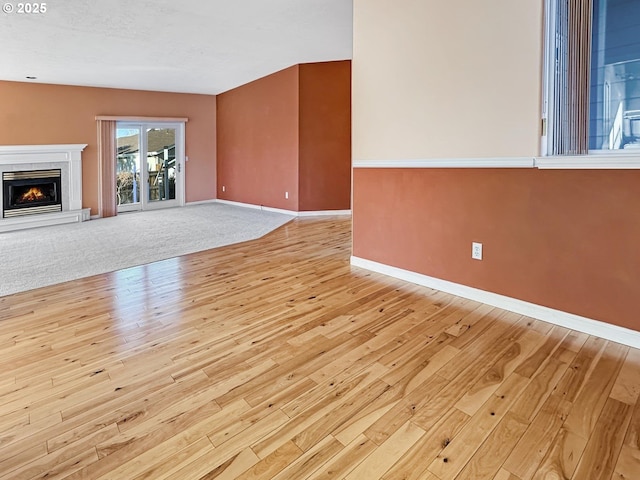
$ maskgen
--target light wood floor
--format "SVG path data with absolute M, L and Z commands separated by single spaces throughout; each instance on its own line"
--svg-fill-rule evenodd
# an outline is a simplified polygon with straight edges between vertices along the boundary
M 508 480 L 551 479 L 640 479 L 640 351 L 494 308 L 350 267 L 350 223 L 349 219 L 298 219 L 260 240 L 29 292 L 0 298 L 0 479 L 225 479 L 232 478 L 323 479 L 485 479 Z

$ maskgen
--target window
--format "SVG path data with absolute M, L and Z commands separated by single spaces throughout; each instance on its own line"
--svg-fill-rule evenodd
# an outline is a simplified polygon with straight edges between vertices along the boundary
M 543 151 L 551 155 L 572 155 L 610 151 L 640 149 L 640 0 L 547 0 L 547 50 L 544 116 L 547 126 L 543 133 Z

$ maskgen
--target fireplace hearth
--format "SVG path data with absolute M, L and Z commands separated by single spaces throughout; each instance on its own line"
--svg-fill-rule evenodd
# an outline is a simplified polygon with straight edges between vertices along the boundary
M 3 218 L 7 218 L 44 213 L 62 212 L 61 179 L 61 169 L 49 169 L 47 170 L 38 170 L 10 172 L 3 172 L 2 177 L 3 199 Z

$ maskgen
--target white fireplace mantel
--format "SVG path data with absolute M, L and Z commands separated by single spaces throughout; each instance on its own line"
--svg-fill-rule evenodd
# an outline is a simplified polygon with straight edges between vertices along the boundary
M 55 144 L 51 145 L 0 145 L 0 155 L 43 153 L 53 153 L 82 152 L 87 145 L 88 144 Z
M 0 146 L 0 172 L 25 170 L 26 169 L 38 169 L 42 163 L 42 168 L 61 168 L 62 174 L 63 201 L 62 212 L 27 216 L 8 219 L 0 218 L 0 232 L 18 229 L 84 220 L 88 218 L 88 209 L 82 209 L 82 152 L 88 144 L 57 144 L 53 145 L 16 145 Z

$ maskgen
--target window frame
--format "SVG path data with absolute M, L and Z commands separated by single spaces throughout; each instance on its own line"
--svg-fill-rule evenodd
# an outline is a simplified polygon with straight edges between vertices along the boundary
M 542 75 L 541 98 L 540 156 L 536 161 L 536 165 L 540 168 L 593 168 L 597 169 L 640 168 L 640 149 L 627 150 L 623 149 L 612 150 L 606 149 L 593 150 L 589 149 L 580 153 L 555 153 L 552 139 L 558 129 L 559 120 L 554 111 L 556 99 L 555 52 L 558 45 L 556 36 L 557 28 L 557 10 L 558 0 L 545 0 L 544 7 Z M 590 120 L 587 109 L 587 118 L 585 126 L 587 133 L 586 141 L 588 147 L 589 135 L 588 131 Z M 591 101 L 587 95 L 587 105 Z M 589 72 L 591 66 L 589 61 Z M 591 37 L 592 32 L 588 32 Z M 589 89 L 591 84 L 589 80 Z

